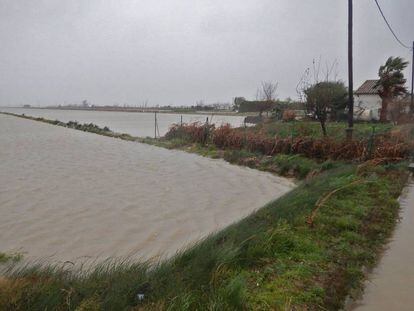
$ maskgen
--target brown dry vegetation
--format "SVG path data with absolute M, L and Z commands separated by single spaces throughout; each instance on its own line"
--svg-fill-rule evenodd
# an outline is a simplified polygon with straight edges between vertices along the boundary
M 359 161 L 374 158 L 407 158 L 414 146 L 413 142 L 410 138 L 410 131 L 392 131 L 368 138 L 362 138 L 351 140 L 339 140 L 331 137 L 321 138 L 316 138 L 309 136 L 286 137 L 270 136 L 262 132 L 244 131 L 241 129 L 233 129 L 228 125 L 224 125 L 216 128 L 211 125 L 206 126 L 198 123 L 193 124 L 173 125 L 166 135 L 166 139 L 180 138 L 188 140 L 194 143 L 199 143 L 203 144 L 208 141 L 221 149 L 244 149 L 251 152 L 258 152 L 262 154 L 272 156 L 278 154 L 297 154 L 312 158 L 326 160 L 326 159 L 339 160 L 355 160 Z

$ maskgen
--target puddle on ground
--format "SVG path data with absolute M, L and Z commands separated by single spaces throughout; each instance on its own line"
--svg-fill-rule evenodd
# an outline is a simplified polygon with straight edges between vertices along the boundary
M 404 311 L 410 311 L 414 309 L 414 209 L 414 182 L 413 179 L 404 192 L 400 199 L 401 209 L 401 220 L 397 227 L 385 253 L 381 259 L 378 266 L 374 270 L 367 281 L 363 298 L 350 308 L 351 310 L 364 311 L 372 310 L 373 311 L 389 311 L 393 310 Z

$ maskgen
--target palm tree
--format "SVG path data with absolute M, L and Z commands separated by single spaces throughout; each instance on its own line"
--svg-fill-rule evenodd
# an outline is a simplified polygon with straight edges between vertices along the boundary
M 374 87 L 378 88 L 378 92 L 382 100 L 382 105 L 380 115 L 380 122 L 387 122 L 387 116 L 388 106 L 392 99 L 408 92 L 405 86 L 406 80 L 404 77 L 403 70 L 408 66 L 408 62 L 404 60 L 400 57 L 389 57 L 385 64 L 380 67 L 379 72 L 379 79 Z

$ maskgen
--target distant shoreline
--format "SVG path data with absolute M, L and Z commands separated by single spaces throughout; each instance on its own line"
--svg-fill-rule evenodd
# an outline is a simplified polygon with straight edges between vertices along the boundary
M 10 108 L 33 109 L 39 109 L 62 110 L 92 111 L 118 112 L 148 113 L 153 113 L 180 114 L 186 114 L 211 115 L 238 116 L 246 116 L 257 115 L 257 113 L 239 113 L 231 111 L 213 111 L 183 110 L 168 109 L 146 108 L 124 107 L 104 107 L 106 106 L 98 107 L 70 107 L 64 106 L 66 107 L 2 107 L 5 108 Z

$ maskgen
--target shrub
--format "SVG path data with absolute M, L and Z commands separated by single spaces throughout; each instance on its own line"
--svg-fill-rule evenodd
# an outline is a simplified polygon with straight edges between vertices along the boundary
M 196 121 L 195 123 L 179 125 L 180 124 L 173 124 L 168 131 L 165 136 L 166 139 L 174 139 L 179 138 L 188 140 L 192 142 L 204 144 L 214 130 L 214 125 L 206 124 L 202 124 Z
M 409 156 L 414 147 L 414 143 L 410 139 L 409 135 L 400 133 L 379 135 L 372 139 L 336 140 L 327 137 L 323 138 L 315 138 L 308 136 L 300 136 L 288 138 L 271 137 L 262 132 L 246 132 L 239 129 L 233 129 L 228 124 L 215 128 L 214 125 L 204 125 L 197 123 L 183 125 L 173 125 L 166 135 L 166 139 L 182 139 L 194 143 L 200 143 L 204 144 L 208 142 L 213 144 L 219 148 L 236 150 L 245 149 L 249 152 L 272 156 L 279 154 L 295 154 L 317 159 L 325 160 L 329 159 L 334 160 L 364 160 L 367 158 L 405 158 Z
M 283 121 L 287 122 L 294 121 L 296 118 L 296 113 L 292 110 L 286 110 L 283 112 L 282 119 Z

